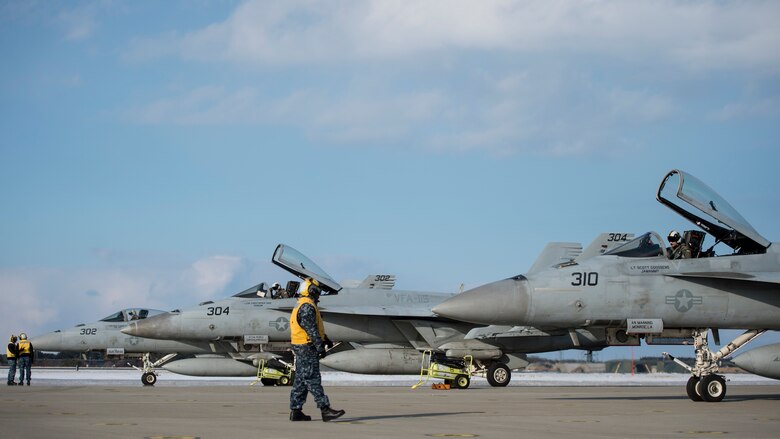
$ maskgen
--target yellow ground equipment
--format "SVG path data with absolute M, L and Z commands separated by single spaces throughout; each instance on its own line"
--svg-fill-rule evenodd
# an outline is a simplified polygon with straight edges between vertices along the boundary
M 465 356 L 462 360 L 449 358 L 439 355 L 434 355 L 432 351 L 428 350 L 423 352 L 420 379 L 411 389 L 415 389 L 427 382 L 431 378 L 444 379 L 444 383 L 456 389 L 464 389 L 469 387 L 470 381 L 470 377 L 473 371 L 473 358 L 469 355 Z
M 261 359 L 258 362 L 258 366 L 257 379 L 249 385 L 255 385 L 258 381 L 267 386 L 271 386 L 275 385 L 286 386 L 292 385 L 294 374 L 293 366 L 279 359 L 273 359 L 269 360 Z

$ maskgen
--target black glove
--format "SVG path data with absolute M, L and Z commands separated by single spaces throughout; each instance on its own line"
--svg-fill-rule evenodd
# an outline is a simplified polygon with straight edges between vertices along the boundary
M 334 344 L 326 335 L 323 340 L 324 346 L 326 350 L 329 350 L 333 348 Z
M 321 349 L 323 350 L 318 351 L 318 357 L 321 359 L 325 358 L 327 354 L 328 353 L 324 350 L 326 349 Z

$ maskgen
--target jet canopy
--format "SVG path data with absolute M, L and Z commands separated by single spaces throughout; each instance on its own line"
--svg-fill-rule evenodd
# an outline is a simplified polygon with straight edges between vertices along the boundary
M 332 294 L 336 293 L 343 288 L 334 280 L 321 268 L 315 263 L 298 251 L 293 248 L 279 243 L 272 257 L 272 262 L 289 272 L 303 279 L 310 278 L 317 280 L 320 284 L 321 288 Z
M 648 232 L 628 242 L 603 254 L 623 257 L 636 258 L 655 257 L 665 255 L 665 249 L 662 238 L 656 232 Z
M 125 322 L 135 320 L 141 320 L 151 316 L 164 313 L 164 311 L 151 309 L 131 308 L 126 308 L 99 320 L 105 322 Z
M 764 238 L 724 199 L 700 180 L 679 170 L 672 170 L 663 179 L 657 193 L 657 200 L 701 228 L 706 232 L 714 236 L 717 242 L 722 242 L 732 248 L 738 253 L 764 253 L 771 242 Z

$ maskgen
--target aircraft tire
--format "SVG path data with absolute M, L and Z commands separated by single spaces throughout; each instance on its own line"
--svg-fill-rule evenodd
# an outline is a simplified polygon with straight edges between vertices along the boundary
M 504 363 L 496 362 L 491 364 L 488 368 L 487 373 L 487 380 L 490 385 L 494 387 L 504 387 L 508 385 L 511 380 L 511 371 Z
M 697 402 L 703 401 L 703 399 L 698 393 L 696 388 L 700 380 L 699 377 L 691 376 L 688 381 L 686 387 L 686 391 L 690 400 Z
M 156 383 L 157 377 L 153 372 L 146 372 L 142 374 L 141 380 L 144 386 L 152 386 Z
M 725 379 L 718 375 L 713 374 L 703 377 L 700 382 L 698 389 L 704 401 L 711 402 L 719 402 L 723 400 L 726 394 L 726 386 Z
M 464 389 L 468 388 L 470 384 L 470 380 L 469 376 L 465 375 L 458 375 L 453 381 L 452 386 L 453 388 L 460 389 Z

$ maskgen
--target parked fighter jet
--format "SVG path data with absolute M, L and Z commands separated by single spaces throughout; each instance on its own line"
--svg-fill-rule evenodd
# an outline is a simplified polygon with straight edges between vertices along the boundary
M 657 233 L 649 232 L 601 256 L 509 278 L 472 289 L 436 306 L 433 311 L 439 315 L 475 323 L 530 325 L 544 329 L 561 329 L 605 328 L 610 345 L 639 344 L 640 337 L 651 343 L 676 338 L 692 338 L 697 362 L 689 368 L 691 375 L 687 387 L 688 396 L 695 401 L 721 401 L 726 393 L 725 379 L 718 373 L 718 362 L 768 329 L 780 329 L 780 246 L 765 239 L 730 205 L 701 181 L 679 170 L 673 170 L 664 177 L 657 193 L 657 200 L 693 223 L 715 238 L 715 244 L 707 250 L 702 249 L 704 233 L 697 230 L 686 233 L 693 258 L 670 260 L 668 251 Z M 718 345 L 718 329 L 748 329 L 743 334 L 715 353 L 708 348 L 707 329 L 712 328 Z M 730 247 L 729 254 L 715 256 L 714 246 L 720 243 Z
M 157 376 L 151 373 L 155 363 L 151 362 L 149 353 L 168 354 L 156 363 L 163 363 L 177 354 L 206 354 L 211 352 L 207 343 L 172 341 L 174 340 L 151 340 L 121 333 L 120 329 L 125 327 L 130 322 L 142 321 L 150 317 L 164 314 L 165 311 L 142 308 L 129 308 L 118 311 L 96 322 L 87 324 L 82 323 L 72 328 L 64 330 L 58 330 L 32 338 L 31 342 L 36 350 L 59 352 L 74 352 L 85 353 L 91 351 L 99 351 L 108 355 L 123 355 L 133 353 L 145 354 L 142 382 L 147 385 L 154 384 Z
M 495 327 L 472 332 L 475 325 L 438 318 L 431 312 L 431 307 L 454 295 L 450 293 L 403 291 L 393 290 L 394 277 L 389 275 L 372 275 L 354 288 L 344 288 L 312 261 L 289 246 L 279 245 L 271 261 L 302 279 L 316 278 L 324 290 L 319 307 L 330 340 L 351 344 L 354 349 L 329 354 L 321 364 L 342 371 L 371 374 L 420 374 L 425 351 L 433 351 L 439 354 L 428 357 L 433 364 L 460 364 L 463 370 L 467 355 L 473 362 L 476 370 L 456 374 L 459 379 L 452 382 L 457 387 L 468 387 L 471 373 L 485 375 L 492 386 L 506 386 L 511 378 L 510 370 L 527 366 L 525 353 L 578 348 L 590 350 L 602 349 L 605 342 L 603 332 L 579 331 L 575 333 L 535 331 L 531 328 Z M 238 352 L 285 352 L 289 347 L 289 314 L 294 307 L 298 282 L 291 282 L 285 290 L 284 298 L 258 297 L 253 292 L 132 323 L 123 332 L 143 337 L 231 343 Z M 585 250 L 578 245 L 559 246 L 556 262 L 569 261 L 576 257 L 591 257 L 609 247 L 606 233 Z
M 780 344 L 772 344 L 749 350 L 736 357 L 732 360 L 736 365 L 745 370 L 754 374 L 775 379 L 780 379 Z

